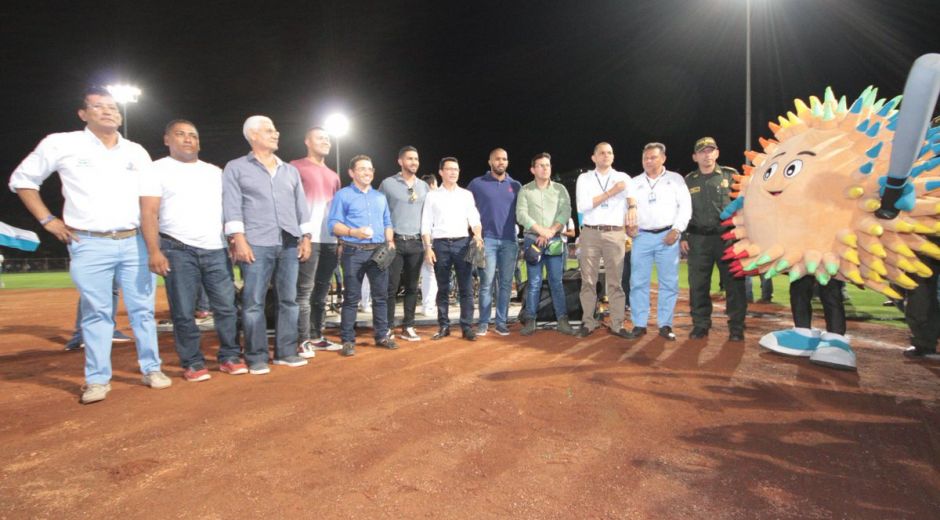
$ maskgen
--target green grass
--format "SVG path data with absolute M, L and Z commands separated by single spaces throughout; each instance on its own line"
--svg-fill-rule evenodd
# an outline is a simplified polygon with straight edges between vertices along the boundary
M 5 273 L 0 276 L 4 284 L 6 289 L 51 289 L 74 288 L 74 284 L 69 273 L 64 271 L 59 272 L 25 273 Z M 158 276 L 158 285 L 163 285 L 163 278 Z

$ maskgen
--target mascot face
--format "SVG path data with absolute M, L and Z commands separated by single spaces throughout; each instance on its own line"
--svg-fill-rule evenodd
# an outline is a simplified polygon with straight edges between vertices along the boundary
M 850 168 L 836 163 L 840 154 L 832 151 L 846 149 L 851 143 L 841 138 L 841 132 L 834 130 L 820 130 L 812 129 L 780 144 L 761 163 L 756 164 L 745 194 L 744 212 L 750 238 L 764 251 L 776 248 L 792 253 L 809 250 L 827 251 L 837 248 L 836 233 L 850 225 L 857 209 L 857 203 L 840 195 L 851 184 Z

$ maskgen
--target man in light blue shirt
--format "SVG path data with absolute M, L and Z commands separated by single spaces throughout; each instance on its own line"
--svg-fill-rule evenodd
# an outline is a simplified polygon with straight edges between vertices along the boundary
M 371 289 L 373 324 L 376 346 L 392 349 L 398 348 L 389 331 L 387 304 L 388 271 L 379 268 L 372 258 L 376 250 L 385 245 L 395 254 L 394 231 L 392 225 L 389 206 L 385 195 L 370 186 L 374 176 L 374 168 L 370 157 L 358 154 L 349 162 L 349 173 L 354 183 L 338 191 L 332 202 L 328 219 L 328 227 L 341 243 L 341 265 L 343 270 L 344 294 L 341 316 L 342 355 L 349 356 L 355 355 L 355 325 L 357 309 L 361 296 L 363 278 L 368 277 Z

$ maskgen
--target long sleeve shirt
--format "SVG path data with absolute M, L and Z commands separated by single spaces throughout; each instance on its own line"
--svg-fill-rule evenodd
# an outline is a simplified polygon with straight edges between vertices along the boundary
M 594 170 L 583 173 L 578 177 L 576 185 L 576 197 L 578 210 L 582 216 L 581 225 L 595 225 L 624 226 L 627 209 L 627 198 L 635 196 L 630 192 L 630 178 L 627 174 L 611 168 L 603 175 Z M 597 206 L 593 206 L 593 198 L 613 188 L 614 185 L 621 181 L 625 182 L 626 188 Z
M 244 233 L 249 244 L 259 246 L 275 246 L 281 244 L 281 230 L 297 238 L 312 232 L 308 209 L 298 170 L 289 164 L 277 159 L 277 167 L 274 176 L 255 158 L 253 152 L 228 162 L 223 171 L 223 211 L 226 235 Z
M 523 186 L 518 196 L 516 208 L 516 219 L 526 232 L 535 224 L 545 227 L 550 227 L 557 223 L 564 229 L 571 215 L 570 195 L 567 190 L 562 184 L 549 181 L 548 186 L 543 189 L 539 188 L 535 180 Z
M 429 235 L 432 239 L 443 238 L 459 238 L 469 236 L 469 228 L 481 226 L 481 220 L 471 192 L 463 188 L 456 187 L 452 190 L 442 187 L 436 190 L 429 192 L 425 200 L 421 222 L 421 235 Z
M 337 223 L 341 223 L 352 229 L 365 227 L 369 227 L 374 231 L 370 238 L 359 238 L 348 236 L 341 238 L 344 242 L 368 244 L 373 243 L 382 243 L 386 241 L 385 228 L 393 228 L 387 199 L 380 191 L 370 188 L 363 192 L 354 184 L 339 190 L 332 202 L 328 218 L 328 225 L 331 232 L 335 235 L 334 227 Z
M 680 233 L 684 231 L 691 217 L 691 199 L 683 177 L 675 172 L 665 170 L 656 179 L 652 179 L 645 173 L 631 179 L 630 194 L 637 200 L 637 214 L 638 226 L 640 230 L 648 230 L 659 229 L 668 227 L 676 230 Z
M 88 231 L 103 232 L 133 229 L 140 224 L 139 192 L 142 176 L 151 174 L 151 158 L 144 148 L 119 136 L 115 147 L 107 148 L 96 135 L 87 129 L 80 131 L 50 134 L 17 166 L 10 178 L 9 187 L 14 193 L 19 189 L 38 189 L 53 172 L 59 172 L 64 199 L 63 220 L 70 228 Z

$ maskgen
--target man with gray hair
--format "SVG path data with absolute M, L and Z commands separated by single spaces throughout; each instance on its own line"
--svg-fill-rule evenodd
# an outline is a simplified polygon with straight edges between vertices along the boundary
M 298 324 L 298 307 L 296 302 L 298 262 L 309 259 L 311 233 L 308 208 L 298 169 L 274 155 L 278 147 L 279 134 L 270 118 L 256 114 L 244 122 L 243 133 L 251 148 L 251 153 L 230 161 L 223 170 L 223 200 L 224 232 L 228 236 L 234 260 L 239 264 L 244 282 L 242 293 L 243 326 L 245 335 L 245 355 L 250 375 L 269 374 L 264 302 L 267 289 L 273 277 L 278 305 L 274 359 L 273 364 L 294 367 L 306 365 L 308 361 L 297 354 Z

